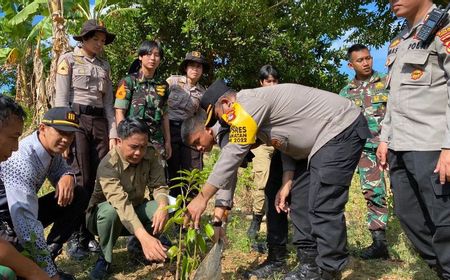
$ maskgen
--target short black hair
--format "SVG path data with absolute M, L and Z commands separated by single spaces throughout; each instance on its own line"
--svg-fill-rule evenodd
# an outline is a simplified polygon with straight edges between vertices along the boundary
M 351 56 L 353 52 L 355 52 L 363 50 L 369 50 L 369 49 L 366 45 L 360 44 L 354 44 L 348 49 L 347 54 L 347 58 L 349 62 L 351 60 Z
M 0 127 L 2 127 L 4 122 L 12 115 L 14 115 L 21 119 L 23 121 L 25 120 L 26 116 L 26 114 L 22 107 L 12 99 L 12 98 L 5 95 L 0 95 Z
M 119 123 L 117 131 L 118 133 L 119 138 L 123 140 L 133 135 L 138 133 L 140 134 L 144 134 L 148 135 L 149 131 L 148 127 L 144 121 L 140 119 L 133 117 L 127 117 Z
M 259 73 L 259 81 L 261 82 L 269 78 L 270 75 L 275 79 L 279 81 L 280 79 L 279 73 L 276 67 L 268 64 L 261 67 Z
M 163 60 L 164 56 L 164 52 L 161 45 L 158 41 L 153 40 L 151 41 L 146 40 L 142 42 L 138 50 L 138 56 L 143 56 L 149 54 L 152 50 L 156 48 L 158 50 L 161 60 Z

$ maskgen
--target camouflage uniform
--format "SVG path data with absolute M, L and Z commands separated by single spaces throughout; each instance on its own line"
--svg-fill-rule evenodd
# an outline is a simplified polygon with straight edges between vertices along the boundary
M 388 212 L 386 202 L 386 186 L 383 172 L 378 169 L 376 161 L 376 151 L 379 141 L 379 136 L 381 129 L 381 122 L 385 115 L 388 92 L 386 89 L 386 75 L 376 72 L 374 72 L 371 78 L 367 81 L 361 81 L 354 79 L 345 87 L 341 90 L 340 95 L 353 101 L 357 106 L 361 107 L 362 111 L 368 122 L 369 128 L 374 138 L 368 139 L 365 146 L 358 166 L 358 170 L 360 177 L 361 188 L 368 206 L 368 212 L 367 217 L 369 230 L 375 231 L 380 230 L 385 230 L 388 217 Z
M 163 155 L 165 151 L 164 146 L 164 137 L 162 128 L 163 122 L 163 114 L 167 111 L 168 85 L 166 81 L 157 77 L 146 79 L 141 70 L 140 72 L 128 75 L 120 81 L 116 94 L 116 99 L 114 107 L 117 109 L 122 109 L 126 110 L 126 116 L 137 116 L 145 121 L 149 128 L 149 144 L 153 146 L 160 154 L 160 162 L 164 167 L 166 164 Z

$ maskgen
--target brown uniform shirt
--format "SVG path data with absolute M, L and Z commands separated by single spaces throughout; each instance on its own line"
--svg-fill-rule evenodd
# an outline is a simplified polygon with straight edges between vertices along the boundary
M 164 170 L 158 162 L 158 156 L 156 151 L 152 148 L 148 147 L 146 154 L 141 162 L 137 165 L 131 164 L 124 159 L 120 153 L 118 147 L 115 147 L 103 158 L 98 167 L 97 176 L 95 187 L 88 206 L 88 214 L 98 204 L 102 202 L 107 201 L 115 208 L 121 221 L 124 226 L 130 233 L 134 234 L 135 230 L 143 226 L 133 208 L 145 202 L 145 188 L 147 187 L 155 200 L 159 202 L 164 199 L 167 201 L 168 190 Z
M 117 138 L 117 136 L 113 103 L 114 98 L 112 90 L 112 83 L 110 77 L 110 66 L 107 61 L 97 57 L 91 58 L 85 55 L 84 51 L 80 48 L 76 47 L 73 52 L 69 52 L 61 56 L 58 62 L 56 81 L 56 87 L 55 106 L 63 106 L 67 107 L 74 103 L 93 106 L 104 109 L 105 115 L 108 121 L 110 138 Z
M 203 86 L 198 83 L 194 86 L 190 86 L 187 80 L 186 76 L 171 75 L 167 80 L 168 85 L 169 83 L 169 89 L 170 93 L 168 99 L 168 107 L 169 105 L 168 113 L 169 119 L 175 121 L 181 121 L 193 116 L 195 112 L 197 112 L 199 108 L 200 100 L 206 90 Z

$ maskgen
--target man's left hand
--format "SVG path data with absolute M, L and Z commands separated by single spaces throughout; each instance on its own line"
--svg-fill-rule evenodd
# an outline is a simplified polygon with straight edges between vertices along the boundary
M 75 182 L 73 175 L 65 175 L 60 178 L 60 179 L 57 184 L 55 194 L 55 198 L 57 198 L 57 202 L 59 206 L 64 207 L 71 204 L 74 196 L 74 192 Z
M 166 205 L 160 205 L 156 211 L 153 216 L 152 222 L 153 232 L 153 236 L 162 232 L 167 221 L 169 216 L 168 213 L 169 212 L 165 209 L 164 209 Z
M 439 179 L 441 184 L 445 184 L 445 182 L 450 182 L 450 150 L 444 149 L 441 152 L 438 162 L 434 171 L 434 173 L 439 173 Z

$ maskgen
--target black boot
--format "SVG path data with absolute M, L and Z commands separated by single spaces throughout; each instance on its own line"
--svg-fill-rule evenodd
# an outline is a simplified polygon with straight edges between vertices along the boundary
M 363 259 L 387 259 L 389 258 L 389 254 L 387 246 L 386 236 L 384 230 L 378 230 L 376 231 L 371 231 L 373 242 L 370 246 L 364 249 L 360 256 Z
M 318 268 L 315 260 L 318 254 L 316 250 L 310 250 L 298 249 L 297 253 L 299 262 L 297 268 L 292 271 L 285 276 L 284 280 L 319 280 L 321 279 L 319 266 Z
M 250 240 L 255 240 L 260 229 L 260 226 L 262 221 L 263 215 L 258 215 L 254 214 L 253 217 L 252 221 L 249 228 L 247 232 L 247 235 Z
M 267 278 L 273 275 L 274 273 L 281 272 L 286 264 L 287 252 L 286 246 L 280 246 L 268 245 L 268 255 L 266 260 L 255 268 L 254 270 L 248 271 L 244 273 L 244 277 L 248 278 L 252 277 L 256 277 L 259 279 Z
M 320 280 L 340 280 L 341 278 L 341 272 L 339 271 L 332 271 L 334 272 L 327 271 L 320 269 Z

